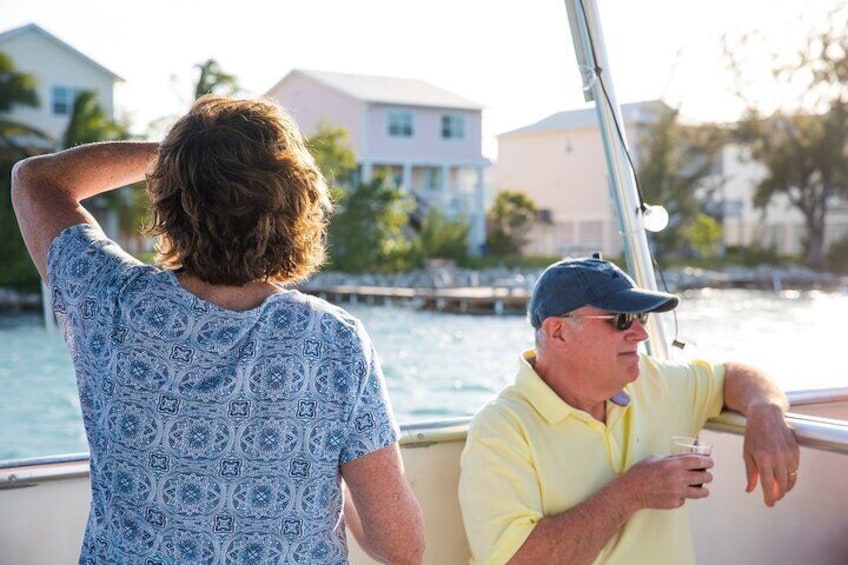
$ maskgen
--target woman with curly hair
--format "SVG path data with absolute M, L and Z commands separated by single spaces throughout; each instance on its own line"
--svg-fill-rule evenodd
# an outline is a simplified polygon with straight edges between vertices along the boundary
M 383 562 L 419 563 L 423 552 L 423 517 L 404 476 L 398 448 L 398 434 L 376 353 L 360 321 L 324 301 L 285 288 L 313 273 L 324 261 L 325 229 L 331 207 L 326 186 L 292 119 L 270 102 L 209 96 L 199 99 L 160 143 L 103 142 L 19 161 L 13 171 L 12 196 L 21 231 L 34 262 L 51 291 L 54 308 L 73 359 L 90 453 L 92 502 L 79 563 L 342 563 L 347 561 L 346 526 L 369 554 Z M 144 265 L 106 237 L 81 200 L 146 178 L 151 202 L 151 233 L 158 238 L 157 266 Z

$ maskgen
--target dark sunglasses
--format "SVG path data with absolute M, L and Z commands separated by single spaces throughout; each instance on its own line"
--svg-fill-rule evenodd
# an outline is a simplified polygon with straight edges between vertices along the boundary
M 565 314 L 560 317 L 566 318 L 605 319 L 616 329 L 622 331 L 630 329 L 634 321 L 638 321 L 641 325 L 645 325 L 647 321 L 649 312 L 641 312 L 639 313 L 618 313 L 603 315 L 591 315 Z

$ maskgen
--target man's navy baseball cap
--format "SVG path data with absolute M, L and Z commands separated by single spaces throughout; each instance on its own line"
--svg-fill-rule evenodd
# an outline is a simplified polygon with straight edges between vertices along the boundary
M 584 306 L 589 306 L 616 313 L 665 312 L 676 307 L 679 300 L 677 296 L 668 293 L 638 288 L 634 280 L 614 264 L 599 258 L 579 258 L 562 260 L 549 266 L 538 279 L 532 293 L 528 310 L 530 321 L 534 328 L 539 328 L 544 320 L 549 317 L 562 315 Z

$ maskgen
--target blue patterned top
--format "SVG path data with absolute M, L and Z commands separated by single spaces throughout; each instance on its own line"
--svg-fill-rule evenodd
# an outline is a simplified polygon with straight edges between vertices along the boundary
M 357 319 L 322 300 L 293 291 L 272 296 L 256 309 L 242 312 L 224 310 L 184 290 L 173 273 L 142 264 L 108 239 L 97 226 L 82 224 L 65 229 L 52 243 L 47 262 L 54 307 L 75 367 L 83 418 L 90 448 L 92 503 L 79 562 L 87 564 L 198 564 L 347 563 L 339 465 L 396 442 L 399 434 L 389 406 L 382 372 L 370 339 Z

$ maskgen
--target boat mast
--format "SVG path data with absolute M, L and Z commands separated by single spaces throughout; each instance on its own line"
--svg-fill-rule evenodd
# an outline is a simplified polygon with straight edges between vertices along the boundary
M 640 286 L 656 290 L 657 286 L 646 235 L 642 222 L 643 206 L 636 183 L 635 173 L 628 160 L 625 130 L 620 107 L 617 101 L 595 0 L 565 0 L 571 33 L 582 81 L 585 101 L 594 100 L 620 227 L 624 240 L 625 256 L 628 268 Z M 659 316 L 651 316 L 646 327 L 651 338 L 647 345 L 649 353 L 657 357 L 664 358 L 668 356 L 667 345 Z

